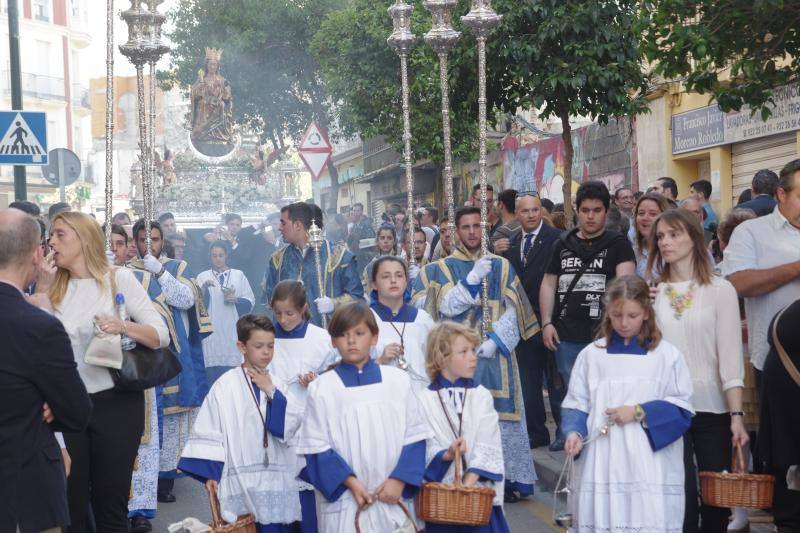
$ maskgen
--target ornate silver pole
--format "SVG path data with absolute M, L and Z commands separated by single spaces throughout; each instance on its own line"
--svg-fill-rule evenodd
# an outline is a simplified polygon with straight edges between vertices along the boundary
M 455 204 L 453 188 L 452 161 L 452 153 L 450 131 L 449 89 L 448 72 L 448 54 L 456 44 L 460 36 L 460 32 L 455 31 L 452 26 L 452 12 L 458 5 L 458 0 L 424 0 L 423 4 L 433 17 L 433 25 L 431 30 L 425 34 L 425 41 L 432 47 L 439 57 L 443 126 L 444 166 L 443 170 L 447 200 L 449 238 L 450 242 L 450 249 L 454 250 L 456 245 L 455 224 Z
M 486 39 L 501 22 L 502 17 L 492 10 L 491 0 L 472 0 L 472 7 L 469 13 L 462 18 L 462 23 L 470 29 L 476 38 L 478 46 L 478 84 L 479 132 L 479 173 L 481 200 L 481 256 L 488 254 L 488 213 L 486 197 L 487 186 L 486 165 L 486 140 L 487 134 L 486 111 Z M 490 312 L 488 298 L 488 276 L 482 280 L 482 335 L 488 333 L 490 326 Z
M 149 209 L 152 217 L 155 213 L 153 188 L 154 190 L 156 172 L 155 161 L 156 81 L 156 65 L 158 61 L 169 49 L 161 38 L 161 28 L 167 17 L 158 12 L 158 7 L 164 0 L 151 0 L 147 3 L 150 8 L 150 23 L 149 32 L 148 59 L 150 76 L 149 83 L 149 122 L 148 126 L 149 132 L 149 143 L 148 147 L 150 186 L 150 204 Z
M 393 31 L 387 41 L 400 58 L 402 94 L 403 130 L 405 172 L 407 192 L 407 219 L 409 223 L 409 230 L 406 234 L 409 252 L 408 262 L 409 266 L 416 264 L 414 241 L 414 231 L 413 166 L 411 146 L 411 138 L 408 73 L 407 65 L 408 55 L 415 41 L 415 37 L 411 31 L 411 14 L 414 6 L 408 4 L 403 0 L 396 0 L 394 5 L 388 10 L 393 20 Z
M 131 7 L 119 15 L 125 21 L 128 27 L 128 41 L 119 47 L 122 54 L 128 58 L 135 67 L 137 79 L 137 104 L 140 154 L 140 164 L 142 176 L 142 182 L 147 253 L 151 254 L 151 226 L 152 214 L 150 210 L 152 189 L 149 163 L 148 158 L 144 78 L 144 65 L 148 62 L 149 32 L 149 25 L 151 18 L 149 12 L 141 7 L 141 0 L 130 0 Z
M 114 7 L 114 0 L 107 0 L 106 73 L 106 94 L 105 111 L 106 115 L 105 132 L 105 200 L 106 218 L 105 231 L 106 249 L 111 250 L 111 223 L 113 215 L 113 146 L 114 112 L 114 23 L 113 17 Z
M 308 231 L 309 243 L 315 253 L 315 259 L 319 292 L 319 296 L 320 298 L 325 296 L 325 287 L 323 279 L 320 252 L 323 243 L 322 230 L 316 224 L 313 218 Z M 327 317 L 325 313 L 320 313 L 323 328 L 327 328 Z

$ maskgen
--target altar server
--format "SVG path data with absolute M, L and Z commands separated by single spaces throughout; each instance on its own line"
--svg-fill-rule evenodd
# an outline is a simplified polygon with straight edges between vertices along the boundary
M 178 465 L 181 471 L 204 483 L 207 489 L 218 494 L 222 519 L 233 523 L 239 516 L 250 513 L 255 515 L 258 533 L 287 533 L 300 531 L 301 509 L 296 478 L 296 453 L 287 443 L 294 435 L 300 423 L 300 415 L 287 397 L 285 382 L 266 370 L 272 358 L 275 340 L 275 330 L 270 320 L 263 315 L 244 315 L 237 323 L 238 347 L 244 358 L 243 364 L 224 373 L 212 387 L 201 408 Z
M 271 306 L 276 320 L 275 327 L 276 331 L 275 354 L 269 366 L 270 373 L 285 381 L 288 386 L 289 397 L 297 403 L 299 412 L 304 412 L 307 398 L 307 386 L 316 376 L 326 369 L 333 354 L 330 336 L 326 330 L 311 323 L 305 288 L 302 282 L 286 280 L 277 284 L 272 293 Z M 305 460 L 301 455 L 298 459 L 298 486 L 303 514 L 302 529 L 303 533 L 317 533 L 316 509 L 316 502 L 313 485 L 308 482 Z
M 486 485 L 496 490 L 490 522 L 487 526 L 454 526 L 426 523 L 426 532 L 434 533 L 509 533 L 510 529 L 503 514 L 503 483 L 504 463 L 498 415 L 494 407 L 491 393 L 473 380 L 477 365 L 476 350 L 481 340 L 474 330 L 453 322 L 444 322 L 432 329 L 427 346 L 427 371 L 432 381 L 422 396 L 421 401 L 425 415 L 435 434 L 427 442 L 427 458 L 426 481 L 453 483 L 455 475 L 454 455 L 457 448 L 463 456 L 463 484 L 467 486 Z
M 204 299 L 214 330 L 212 334 L 203 340 L 203 349 L 208 385 L 212 385 L 221 375 L 231 368 L 241 364 L 242 356 L 237 348 L 236 323 L 239 317 L 250 312 L 255 302 L 255 297 L 246 276 L 241 270 L 233 269 L 228 266 L 228 259 L 230 248 L 228 241 L 219 240 L 211 244 L 209 253 L 213 268 L 200 273 L 197 277 L 197 283 L 203 292 Z
M 310 384 L 308 401 L 300 433 L 298 452 L 306 455 L 310 480 L 318 491 L 319 513 L 319 529 L 321 533 L 335 533 L 354 531 L 357 509 L 368 505 L 359 515 L 362 533 L 384 533 L 411 526 L 410 520 L 397 503 L 402 501 L 413 515 L 411 499 L 421 483 L 425 467 L 425 442 L 432 434 L 413 393 L 408 373 L 389 366 L 380 366 L 371 359 L 370 351 L 377 344 L 379 331 L 372 312 L 365 303 L 357 302 L 340 307 L 334 314 L 328 329 L 343 361 L 334 369 L 324 373 Z
M 576 464 L 576 481 L 573 488 L 574 531 L 628 531 L 673 532 L 682 530 L 685 504 L 682 436 L 689 428 L 693 412 L 691 404 L 692 382 L 684 357 L 674 346 L 663 340 L 656 324 L 647 283 L 634 274 L 615 279 L 609 286 L 598 340 L 581 351 L 572 372 L 568 393 L 562 404 L 562 427 L 567 437 L 565 450 L 572 456 L 582 453 Z M 607 424 L 613 424 L 604 436 L 599 430 Z M 582 440 L 596 438 L 584 447 Z
M 379 337 L 376 349 L 378 364 L 388 364 L 405 368 L 409 375 L 416 390 L 424 390 L 430 381 L 425 371 L 425 357 L 428 334 L 435 324 L 429 314 L 406 303 L 407 298 L 408 270 L 403 260 L 393 256 L 383 256 L 374 261 L 370 274 L 371 282 L 374 288 L 371 294 L 371 306 L 379 331 Z

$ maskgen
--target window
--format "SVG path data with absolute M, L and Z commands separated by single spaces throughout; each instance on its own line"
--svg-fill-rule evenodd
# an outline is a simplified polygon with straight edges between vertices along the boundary
M 34 20 L 45 22 L 50 22 L 52 19 L 52 0 L 33 0 L 32 4 L 33 10 L 33 16 Z

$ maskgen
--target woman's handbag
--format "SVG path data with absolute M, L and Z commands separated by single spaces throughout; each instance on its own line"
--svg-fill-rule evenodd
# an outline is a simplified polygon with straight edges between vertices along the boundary
M 402 509 L 406 516 L 406 520 L 403 525 L 389 533 L 420 533 L 420 531 L 417 527 L 410 513 L 407 508 L 401 501 L 396 504 Z M 355 517 L 355 529 L 356 533 L 361 533 L 361 530 L 359 520 L 362 511 L 366 509 L 369 505 L 364 505 L 357 510 Z
M 123 355 L 121 345 L 121 336 L 118 334 L 110 334 L 102 331 L 95 320 L 93 325 L 94 335 L 87 348 L 84 354 L 84 361 L 86 364 L 119 370 L 123 365 Z
M 108 367 L 116 389 L 126 391 L 143 391 L 168 382 L 180 373 L 182 369 L 179 359 L 167 348 L 152 349 L 138 343 L 132 350 L 123 350 L 120 343 L 121 339 L 120 335 L 113 335 L 116 340 L 116 348 L 120 353 L 120 366 Z M 116 286 L 116 270 L 114 269 L 110 272 L 112 300 L 115 306 Z M 98 338 L 97 331 L 90 347 Z
M 221 518 L 216 490 L 212 488 L 208 490 L 212 517 L 212 522 L 210 525 L 212 533 L 257 533 L 255 518 L 252 514 L 243 515 L 238 517 L 235 523 L 231 524 L 227 523 Z

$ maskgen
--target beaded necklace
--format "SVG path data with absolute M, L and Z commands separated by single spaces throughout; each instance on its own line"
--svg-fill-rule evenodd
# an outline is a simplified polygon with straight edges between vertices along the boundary
M 665 293 L 669 300 L 670 306 L 673 310 L 675 319 L 679 320 L 685 311 L 691 308 L 693 303 L 694 292 L 696 289 L 696 285 L 693 280 L 689 285 L 687 291 L 684 293 L 678 293 L 671 284 L 666 285 Z

